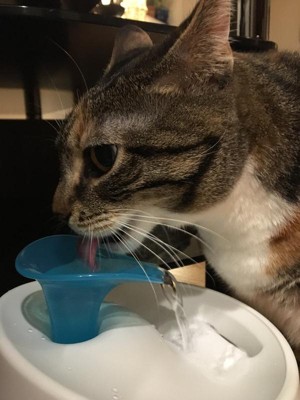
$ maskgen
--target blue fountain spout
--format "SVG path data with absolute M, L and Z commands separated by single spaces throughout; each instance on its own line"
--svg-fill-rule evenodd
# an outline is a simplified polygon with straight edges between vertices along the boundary
M 124 282 L 138 282 L 165 283 L 165 272 L 154 264 L 146 263 L 141 263 L 132 258 L 125 255 L 113 254 L 100 249 L 97 255 L 97 264 L 101 266 L 95 271 L 91 271 L 87 263 L 78 257 L 78 245 L 80 238 L 74 235 L 55 235 L 43 238 L 31 243 L 20 252 L 16 259 L 16 268 L 19 273 L 29 278 L 37 280 L 42 286 L 49 314 L 51 326 L 51 339 L 58 343 L 78 343 L 92 338 L 98 335 L 101 323 L 99 316 L 100 307 L 106 296 L 113 288 Z
M 51 327 L 51 338 L 53 342 L 60 343 L 76 343 L 91 339 L 98 335 L 101 326 L 101 322 L 98 317 L 101 304 L 106 296 L 117 284 L 102 283 L 98 281 L 88 282 L 83 282 L 79 285 L 73 282 L 64 282 L 63 288 L 61 283 L 40 281 L 47 304 Z

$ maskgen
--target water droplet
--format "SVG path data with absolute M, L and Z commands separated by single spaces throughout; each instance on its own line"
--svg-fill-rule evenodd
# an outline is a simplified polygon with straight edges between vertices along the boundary
M 34 332 L 33 331 L 33 329 L 29 328 L 28 331 L 30 333 Z
M 43 336 L 42 335 L 41 340 L 45 340 L 47 339 Z
M 117 388 L 113 388 L 112 390 L 115 394 L 116 392 L 117 394 L 118 390 Z
M 72 367 L 67 367 L 67 370 L 70 371 L 72 370 Z
M 118 400 L 120 398 L 116 395 L 115 394 L 112 398 L 114 399 L 112 400 Z

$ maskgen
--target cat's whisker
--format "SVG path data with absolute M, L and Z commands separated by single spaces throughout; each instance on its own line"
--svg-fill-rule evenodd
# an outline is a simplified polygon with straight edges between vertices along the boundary
M 166 252 L 169 256 L 179 268 L 181 266 L 177 260 L 177 258 L 180 262 L 180 258 L 175 254 L 175 256 L 167 249 L 165 243 L 162 241 L 161 240 L 162 244 L 160 243 L 159 242 L 155 236 L 150 234 L 145 231 L 146 233 L 141 232 L 141 230 L 137 229 L 133 226 L 129 224 L 125 224 L 124 222 L 123 226 L 130 229 L 131 231 L 135 232 L 148 239 L 154 243 Z
M 63 124 L 63 120 L 61 119 L 59 120 L 57 119 L 52 120 L 57 124 L 58 128 L 58 129 L 62 129 L 61 128 Z
M 120 246 L 119 245 L 115 237 L 115 235 L 112 235 L 112 237 L 114 241 L 116 246 Z
M 209 153 L 210 151 L 220 143 L 225 136 L 226 134 L 226 132 L 224 132 L 217 141 L 218 142 L 215 142 L 212 146 L 207 149 L 202 153 L 201 154 L 202 156 L 206 156 L 211 154 L 213 153 Z
M 188 235 L 192 237 L 202 244 L 206 246 L 213 254 L 214 252 L 213 248 L 209 245 L 202 239 L 195 235 L 181 228 L 171 225 L 160 222 L 154 221 L 150 221 L 148 220 L 131 217 L 130 216 L 130 220 L 133 221 L 148 223 L 156 225 L 160 225 L 173 229 L 175 229 Z M 123 215 L 126 216 L 126 214 Z
M 152 253 L 153 255 L 161 261 L 162 261 L 165 266 L 166 266 L 168 270 L 171 269 L 169 265 L 159 256 L 145 245 L 137 239 L 135 238 L 127 232 L 121 229 L 118 230 L 120 230 L 125 234 L 136 241 L 142 246 Z
M 163 241 L 156 236 L 152 234 L 149 234 L 152 236 L 156 238 L 156 240 L 157 240 L 162 243 L 166 246 L 171 250 L 172 249 L 174 254 L 176 251 L 182 255 L 185 259 L 190 260 L 193 264 L 197 264 L 198 262 L 186 253 L 172 246 L 168 243 L 163 242 Z M 214 278 L 206 269 L 206 274 L 211 278 L 214 285 L 216 288 L 216 283 Z M 185 266 L 184 265 L 182 262 L 182 260 L 178 257 L 179 261 L 181 261 L 181 267 Z M 148 232 L 140 228 L 137 230 L 141 230 L 141 231 L 146 233 Z M 132 226 L 128 224 L 128 228 Z
M 45 119 L 44 120 L 48 125 L 52 127 L 52 130 L 53 128 L 58 135 L 59 133 L 59 129 L 54 126 L 54 124 L 49 121 L 50 120 Z
M 155 235 L 151 233 L 147 234 L 154 240 L 159 243 L 160 243 L 164 246 L 172 253 L 174 257 L 178 259 L 179 267 L 183 266 L 184 265 L 181 259 L 176 252 L 177 250 L 176 248 L 172 246 L 168 243 L 165 242 L 159 238 Z M 180 252 L 180 250 L 177 251 Z
M 88 88 L 87 83 L 82 71 L 79 66 L 78 64 L 68 51 L 64 49 L 61 45 L 51 38 L 49 40 L 54 44 L 62 51 L 63 51 L 74 64 L 79 72 L 83 81 L 86 91 L 88 91 Z
M 104 239 L 106 243 L 109 250 L 109 251 L 110 256 L 113 252 L 112 247 L 111 249 L 111 244 L 106 238 Z
M 155 240 L 160 242 L 171 250 L 173 250 L 173 254 L 176 251 L 182 255 L 185 259 L 190 260 L 193 264 L 197 264 L 198 262 L 186 253 L 164 242 L 156 236 L 153 234 L 149 233 L 141 228 L 136 229 L 137 228 L 132 225 L 128 224 L 125 225 L 130 229 L 134 228 L 137 232 L 141 234 L 144 233 L 144 236 L 149 238 L 149 235 L 155 238 Z M 214 286 L 215 287 L 216 287 L 216 283 L 214 277 L 206 270 L 205 272 L 211 279 Z M 179 268 L 184 266 L 181 259 L 176 255 L 178 259 L 181 263 L 181 265 L 176 264 Z
M 169 265 L 157 254 L 153 251 L 147 246 L 133 236 L 131 235 L 127 232 L 121 228 L 119 228 L 119 230 L 132 239 L 138 243 L 152 254 L 158 259 L 165 265 L 167 269 L 170 269 Z
M 100 244 L 101 246 L 102 242 L 105 247 L 107 253 L 110 254 L 108 250 L 107 245 L 105 239 L 105 238 L 102 233 L 103 232 L 100 232 L 101 240 Z
M 96 237 L 97 239 L 97 248 L 101 247 L 100 246 L 101 240 L 100 241 L 98 236 Z
M 93 235 L 93 231 L 91 227 L 89 225 L 89 255 L 88 260 L 91 260 L 92 252 L 92 247 Z
M 113 237 L 116 237 L 120 242 L 127 250 L 132 256 L 136 261 L 145 275 L 148 281 L 153 292 L 157 307 L 158 317 L 159 315 L 159 302 L 158 297 L 153 284 L 150 279 L 145 269 L 136 255 L 126 244 L 122 238 L 115 232 L 110 228 L 109 228 L 112 233 Z
M 138 228 L 138 229 L 132 225 L 128 224 L 126 225 L 131 228 L 133 227 L 138 231 L 145 234 L 145 236 L 147 235 L 155 238 L 156 241 L 158 241 L 164 245 L 169 249 L 171 250 L 173 254 L 176 254 L 176 252 L 180 253 L 184 258 L 189 260 L 193 263 L 197 263 L 197 261 L 191 257 L 186 253 L 172 246 L 168 243 L 163 242 L 162 240 L 153 234 L 151 233 L 149 233 L 141 228 Z M 176 255 L 181 263 L 181 266 L 185 266 L 184 265 L 181 259 Z
M 167 244 L 170 245 L 170 240 L 171 242 L 169 232 L 167 228 L 162 226 L 162 228 L 166 236 L 167 240 Z
M 56 139 L 56 137 L 52 136 L 45 136 L 45 142 L 50 144 L 53 147 L 51 148 L 55 147 Z M 55 128 L 53 127 L 54 129 L 57 133 L 58 134 L 59 134 Z
M 92 242 L 93 238 L 91 235 L 89 243 L 89 258 L 87 259 L 91 260 L 92 252 Z
M 179 262 L 181 263 L 181 266 L 185 264 L 182 263 L 182 261 L 176 252 L 181 252 L 179 253 L 186 254 L 184 253 L 172 246 L 168 243 L 165 242 L 151 232 L 149 232 L 139 227 L 138 228 L 135 226 L 128 223 L 124 224 L 125 223 L 122 223 L 130 229 L 135 231 L 150 239 L 151 237 L 157 244 L 159 243 L 163 246 L 168 249 L 172 252 L 173 256 L 177 257 Z
M 77 89 L 76 90 L 76 99 L 77 103 L 78 103 L 81 97 L 80 91 Z
M 201 230 L 212 234 L 227 242 L 229 241 L 224 237 L 218 233 L 212 230 L 201 225 L 197 224 L 191 222 L 178 219 L 163 217 L 158 217 L 151 215 L 150 214 L 146 216 L 127 213 L 125 214 L 121 214 L 119 215 L 126 216 L 131 217 L 131 216 L 135 217 L 137 216 L 140 218 L 149 218 L 159 220 L 176 222 L 181 223 L 185 225 L 190 225 L 195 227 Z M 119 209 L 121 211 L 131 210 L 129 209 Z M 149 214 L 139 210 L 135 210 L 142 213 Z M 118 211 L 118 209 L 116 209 L 113 211 Z
M 56 95 L 59 101 L 62 114 L 65 118 L 65 108 L 63 104 L 62 99 L 59 93 L 59 91 L 55 83 L 53 77 L 52 79 L 51 75 L 47 69 L 45 67 L 45 71 L 47 75 L 50 82 L 50 83 L 54 89 Z M 62 122 L 59 123 L 57 119 L 53 120 L 57 123 L 59 129 L 61 128 Z

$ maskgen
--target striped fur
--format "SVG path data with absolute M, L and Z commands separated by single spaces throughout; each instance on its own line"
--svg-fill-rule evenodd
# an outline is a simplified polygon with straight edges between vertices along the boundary
M 70 226 L 80 234 L 97 236 L 108 235 L 121 227 L 124 222 L 148 232 L 153 225 L 133 219 L 128 210 L 142 210 L 160 218 L 171 218 L 199 224 L 218 233 L 219 236 L 200 231 L 209 246 L 205 251 L 206 257 L 238 297 L 260 310 L 280 328 L 297 351 L 300 347 L 299 284 L 300 280 L 300 54 L 273 52 L 262 54 L 232 54 L 228 44 L 230 0 L 201 0 L 189 18 L 164 43 L 152 47 L 149 37 L 140 30 L 127 28 L 118 44 L 105 75 L 94 88 L 89 90 L 72 112 L 58 140 L 61 157 L 61 178 L 54 200 L 53 210 L 68 216 Z M 118 147 L 118 155 L 110 171 L 99 177 L 90 174 L 89 148 L 110 143 Z M 127 244 L 131 249 L 138 246 L 135 240 L 128 237 Z M 132 230 L 131 237 L 142 241 L 142 236 Z

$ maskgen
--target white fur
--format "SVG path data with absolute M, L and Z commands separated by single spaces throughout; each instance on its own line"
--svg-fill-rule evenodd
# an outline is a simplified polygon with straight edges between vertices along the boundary
M 218 235 L 200 230 L 201 235 L 213 250 L 204 247 L 205 256 L 220 276 L 232 286 L 245 294 L 251 295 L 252 291 L 269 283 L 273 279 L 264 272 L 269 263 L 270 250 L 268 241 L 273 237 L 292 211 L 290 206 L 280 197 L 266 191 L 258 180 L 254 177 L 251 163 L 249 163 L 230 195 L 223 201 L 206 211 L 192 216 L 185 215 L 185 219 L 215 231 Z

